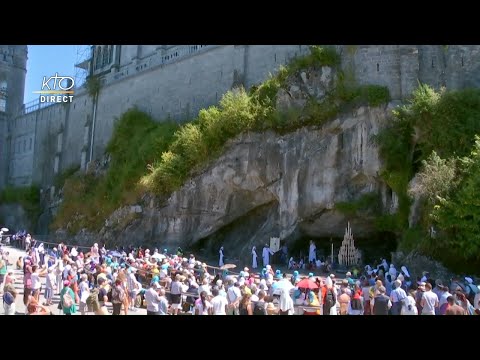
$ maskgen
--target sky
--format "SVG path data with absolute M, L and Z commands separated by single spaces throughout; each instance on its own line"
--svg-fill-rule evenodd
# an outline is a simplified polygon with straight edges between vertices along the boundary
M 75 77 L 76 73 L 74 66 L 77 61 L 80 62 L 80 56 L 77 55 L 77 48 L 80 54 L 87 54 L 81 50 L 88 47 L 87 45 L 83 46 L 73 45 L 28 45 L 28 52 L 27 69 L 24 102 L 25 103 L 38 99 L 39 95 L 32 92 L 41 90 L 42 82 L 44 76 L 50 77 L 54 75 L 57 71 L 60 76 L 68 76 Z M 78 82 L 74 85 L 79 86 Z

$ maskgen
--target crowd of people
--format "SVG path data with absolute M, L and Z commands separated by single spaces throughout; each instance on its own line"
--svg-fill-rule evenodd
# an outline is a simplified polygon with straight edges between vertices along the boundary
M 312 273 L 302 277 L 297 269 L 290 275 L 268 264 L 259 272 L 252 272 L 246 267 L 238 273 L 233 273 L 227 269 L 214 268 L 197 260 L 193 254 L 186 256 L 179 247 L 174 254 L 156 249 L 121 249 L 117 251 L 109 251 L 103 246 L 96 244 L 84 251 L 80 247 L 61 244 L 49 250 L 42 243 L 32 246 L 32 238 L 25 242 L 27 255 L 18 259 L 12 266 L 23 272 L 23 301 L 28 315 L 50 315 L 48 307 L 53 304 L 53 295 L 59 295 L 58 309 L 66 315 L 84 314 L 109 315 L 110 311 L 107 305 L 111 304 L 113 315 L 121 315 L 145 306 L 148 315 L 174 315 L 183 314 L 206 315 L 423 315 L 473 315 L 479 313 L 479 287 L 473 284 L 473 279 L 465 277 L 465 281 L 454 279 L 448 284 L 438 279 L 431 279 L 427 271 L 414 280 L 404 266 L 398 271 L 384 260 L 375 268 L 368 266 L 354 274 L 347 272 L 344 279 L 340 280 L 333 274 L 326 276 L 316 276 Z M 15 314 L 15 299 L 18 295 L 14 286 L 15 281 L 12 270 L 9 266 L 7 252 L 3 251 L 0 262 L 0 279 L 2 283 L 5 314 L 10 315 Z M 39 297 L 43 291 L 44 303 Z

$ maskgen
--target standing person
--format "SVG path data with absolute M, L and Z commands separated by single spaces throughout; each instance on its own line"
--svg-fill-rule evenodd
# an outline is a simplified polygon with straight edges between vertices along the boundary
M 15 287 L 11 284 L 7 284 L 4 288 L 3 300 L 4 314 L 7 315 L 15 315 L 16 308 L 15 301 L 17 294 Z
M 267 305 L 265 301 L 265 297 L 266 295 L 264 291 L 262 290 L 261 289 L 258 293 L 258 300 L 255 304 L 253 310 L 253 315 L 268 315 L 267 310 Z
M 348 315 L 348 310 L 350 306 L 351 299 L 347 292 L 347 288 L 342 286 L 341 290 L 341 294 L 338 298 L 339 308 L 339 315 Z
M 61 256 L 57 258 L 56 263 L 55 270 L 57 289 L 57 294 L 58 296 L 63 288 L 63 277 L 64 265 L 64 261 Z
M 108 296 L 109 288 L 105 278 L 101 277 L 99 278 L 98 279 L 99 290 L 98 297 L 99 305 L 99 309 L 96 313 L 96 315 L 108 315 L 109 313 L 106 304 L 108 301 Z
M 280 289 L 279 311 L 279 315 L 293 315 L 294 313 L 294 305 L 293 300 L 290 295 L 286 288 L 282 287 Z
M 263 266 L 265 267 L 270 264 L 269 261 L 270 255 L 273 255 L 274 253 L 267 244 L 265 244 L 263 249 L 262 254 Z
M 130 267 L 129 272 L 129 274 L 127 280 L 127 284 L 130 300 L 130 310 L 135 311 L 137 311 L 137 308 L 135 306 L 136 299 L 139 292 L 141 288 L 141 285 L 136 278 L 135 273 L 136 275 L 136 268 Z
M 389 310 L 392 306 L 392 303 L 390 299 L 386 294 L 386 289 L 384 286 L 380 286 L 378 289 L 379 294 L 374 297 L 371 301 L 373 307 L 372 308 L 372 315 L 388 315 Z
M 223 250 L 224 250 L 223 246 L 222 246 L 219 251 L 219 267 L 222 267 L 224 264 L 224 255 Z
M 309 263 L 310 265 L 313 261 L 315 264 L 316 260 L 316 247 L 313 241 L 313 240 L 310 241 L 309 252 Z
M 117 279 L 112 289 L 112 301 L 113 311 L 112 315 L 120 315 L 122 306 L 125 302 L 126 295 L 124 290 L 123 288 L 123 284 L 122 280 L 118 279 Z
M 149 288 L 145 293 L 144 297 L 147 305 L 147 315 L 160 315 L 159 306 L 162 299 L 157 291 L 156 284 L 152 282 Z
M 40 243 L 39 247 L 38 245 L 38 250 L 39 262 L 38 262 L 40 266 L 43 266 L 45 262 L 45 253 L 44 244 L 42 243 Z
M 64 315 L 71 315 L 75 313 L 76 313 L 75 296 L 74 292 L 73 291 L 70 287 L 70 281 L 66 280 L 65 280 L 63 284 L 64 286 L 60 294 L 60 304 L 63 311 Z
M 405 290 L 403 290 L 402 286 L 401 288 L 402 282 L 398 279 L 393 282 L 395 288 L 392 290 L 390 295 L 390 299 L 392 303 L 391 311 L 392 315 L 400 315 L 401 313 L 402 306 L 403 302 L 407 297 Z
M 421 302 L 422 310 L 422 315 L 435 315 L 435 310 L 439 305 L 439 301 L 437 296 L 432 290 L 432 286 L 428 281 L 425 285 L 425 291 L 423 294 Z
M 239 302 L 239 315 L 253 315 L 253 311 L 251 301 L 251 294 L 245 293 Z
M 446 310 L 448 307 L 448 300 L 447 302 L 448 297 L 452 296 L 449 291 L 449 287 L 447 286 L 443 286 L 443 285 L 438 288 L 440 288 L 439 305 L 438 315 L 445 315 Z
M 29 297 L 32 291 L 32 281 L 31 276 L 32 272 L 32 268 L 30 260 L 25 260 L 24 264 L 24 299 L 23 297 L 25 307 L 26 307 L 28 303 Z
M 7 261 L 4 260 L 2 255 L 0 253 L 0 291 L 3 287 L 3 285 L 7 272 Z
M 207 302 L 207 295 L 206 291 L 202 291 L 200 294 L 200 298 L 196 300 L 195 309 L 195 315 L 213 315 L 212 306 L 208 300 Z
M 45 295 L 45 301 L 44 305 L 47 306 L 52 305 L 52 300 L 54 291 L 56 288 L 56 277 L 54 273 L 52 268 L 48 268 L 47 273 L 45 287 L 45 292 L 44 297 Z
M 171 308 L 173 312 L 173 315 L 178 315 L 178 312 L 181 306 L 182 300 L 182 293 L 183 287 L 181 281 L 181 277 L 180 273 L 175 275 L 175 279 L 171 284 L 170 292 L 171 294 Z
M 421 301 L 423 297 L 423 293 L 425 292 L 425 282 L 417 282 L 417 289 L 415 295 L 416 304 L 417 308 L 417 311 L 419 315 L 422 314 L 422 308 Z
M 455 303 L 455 299 L 453 296 L 449 296 L 447 299 L 448 305 L 449 305 L 446 311 L 445 315 L 467 315 L 466 311 L 465 310 L 462 306 L 460 306 Z
M 70 258 L 73 259 L 71 260 L 75 262 L 77 261 L 78 251 L 76 246 L 73 246 L 70 252 Z
M 403 303 L 402 306 L 401 315 L 418 315 L 418 310 L 416 306 L 415 295 L 415 290 L 411 289 L 410 289 L 407 297 Z
M 228 302 L 225 296 L 220 295 L 218 287 L 213 287 L 212 292 L 213 297 L 211 301 L 213 315 L 226 315 L 228 306 Z
M 90 254 L 93 260 L 97 263 L 99 263 L 99 257 L 100 257 L 98 245 L 99 244 L 95 243 L 94 244 L 91 248 Z
M 41 290 L 41 286 L 42 286 L 39 274 L 39 270 L 37 265 L 33 265 L 35 266 L 32 266 L 31 280 L 32 288 L 32 295 L 35 299 L 39 303 L 39 299 Z
M 79 307 L 81 315 L 85 315 L 86 309 L 88 310 L 87 307 L 87 300 L 90 294 L 90 292 L 88 280 L 88 275 L 83 273 L 80 277 L 81 280 L 79 284 L 79 297 L 80 303 Z
M 242 296 L 241 295 L 240 288 L 239 290 L 240 285 L 238 282 L 234 283 L 233 284 L 233 280 L 230 280 L 230 284 L 234 286 L 229 287 L 227 291 L 228 309 L 227 315 L 239 315 L 239 303 Z
M 258 256 L 257 255 L 256 248 L 254 245 L 252 248 L 252 269 L 257 269 L 258 267 L 257 260 Z

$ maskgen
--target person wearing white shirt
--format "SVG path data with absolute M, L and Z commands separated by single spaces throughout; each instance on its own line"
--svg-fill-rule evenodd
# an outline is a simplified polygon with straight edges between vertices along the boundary
M 432 287 L 430 283 L 426 283 L 425 286 L 425 291 L 423 294 L 421 302 L 422 310 L 422 315 L 435 315 L 435 310 L 439 305 L 439 301 L 437 295 L 432 291 Z
M 230 287 L 227 291 L 227 298 L 229 306 L 228 307 L 228 314 L 231 315 L 239 315 L 239 302 L 241 298 L 241 293 L 239 287 L 239 283 L 235 283 L 234 285 Z
M 210 285 L 208 283 L 208 279 L 204 278 L 202 282 L 202 285 L 198 287 L 198 295 L 200 295 L 202 291 L 204 291 L 208 294 L 206 295 L 212 295 Z
M 129 294 L 130 300 L 130 310 L 135 311 L 137 311 L 137 308 L 135 306 L 136 299 L 139 292 L 141 288 L 141 284 L 136 280 L 135 274 L 137 270 L 135 268 L 131 267 L 129 270 L 129 274 L 127 280 L 128 296 Z
M 76 261 L 78 254 L 77 247 L 75 246 L 73 246 L 70 253 L 70 257 L 71 257 L 73 261 Z
M 213 298 L 210 302 L 213 308 L 213 315 L 226 315 L 227 313 L 228 306 L 228 302 L 226 298 L 224 296 L 220 295 L 219 291 L 217 288 L 213 288 L 212 291 Z
M 211 303 L 207 300 L 207 293 L 203 290 L 200 294 L 200 298 L 196 300 L 195 309 L 195 315 L 212 315 L 212 311 L 213 312 Z
M 56 287 L 56 276 L 53 272 L 53 268 L 50 268 L 46 271 L 48 271 L 46 278 L 45 291 L 45 295 L 44 293 L 45 299 L 45 305 L 47 306 L 52 305 L 52 299 L 54 290 Z
M 39 275 L 38 266 L 33 264 L 32 269 L 31 279 L 32 287 L 32 295 L 37 301 L 38 302 L 39 300 L 40 292 L 42 284 Z
M 390 295 L 390 299 L 392 303 L 391 311 L 392 315 L 400 315 L 401 313 L 402 305 L 402 301 L 406 299 L 407 295 L 405 291 L 401 288 L 402 283 L 399 279 L 395 280 L 393 284 L 395 288 L 391 291 Z
M 90 294 L 89 286 L 88 282 L 88 278 L 87 274 L 82 274 L 81 277 L 81 281 L 79 285 L 80 300 L 80 304 L 79 309 L 81 313 L 81 315 L 85 315 L 85 313 L 87 306 L 86 301 L 87 303 L 87 299 Z
M 161 315 L 160 312 L 160 304 L 162 301 L 160 294 L 158 293 L 157 292 L 155 284 L 152 283 L 150 287 L 145 293 L 144 297 L 147 305 L 147 315 Z

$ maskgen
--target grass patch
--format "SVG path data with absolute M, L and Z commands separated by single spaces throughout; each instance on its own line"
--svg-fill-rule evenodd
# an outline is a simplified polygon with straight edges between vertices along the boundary
M 394 113 L 391 123 L 377 138 L 385 165 L 381 175 L 386 182 L 399 197 L 399 211 L 388 219 L 379 219 L 379 226 L 387 230 L 400 232 L 402 238 L 400 245 L 408 249 L 415 249 L 447 262 L 457 269 L 470 269 L 480 265 L 480 241 L 478 223 L 480 216 L 478 199 L 478 188 L 480 140 L 474 136 L 480 132 L 480 89 L 468 89 L 455 91 L 435 90 L 426 85 L 420 85 L 414 92 L 408 104 L 398 108 Z M 416 229 L 408 229 L 408 217 L 411 200 L 407 193 L 408 183 L 419 172 L 419 183 L 411 192 L 422 198 L 421 221 Z M 436 236 L 432 237 L 428 235 L 432 225 L 437 231 Z
M 75 234 L 81 229 L 99 230 L 103 225 L 106 218 L 118 207 L 137 203 L 140 199 L 142 192 L 138 184 L 139 179 L 148 172 L 148 164 L 154 163 L 159 154 L 165 151 L 173 140 L 174 133 L 179 127 L 173 122 L 156 122 L 148 115 L 136 109 L 132 109 L 123 114 L 116 122 L 112 138 L 107 146 L 106 151 L 111 155 L 111 163 L 104 177 L 97 178 L 89 174 L 80 174 L 64 178 L 64 199 L 51 228 L 66 228 L 71 234 Z
M 74 175 L 74 174 L 80 170 L 80 165 L 73 165 L 62 172 L 56 175 L 54 181 L 54 185 L 57 191 L 63 188 L 64 185 L 67 178 L 69 178 Z

